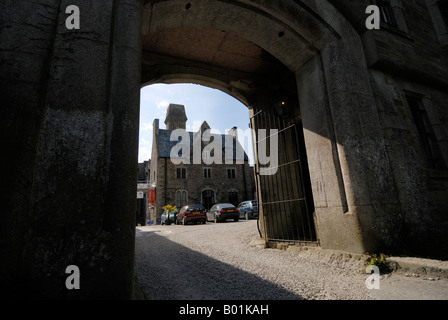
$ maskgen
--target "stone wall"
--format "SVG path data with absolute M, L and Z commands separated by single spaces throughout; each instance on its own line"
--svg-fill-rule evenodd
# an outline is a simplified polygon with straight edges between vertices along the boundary
M 0 2 L 0 102 L 3 114 L 0 123 L 3 156 L 2 174 L 0 240 L 0 285 L 3 297 L 64 298 L 129 298 L 132 294 L 135 224 L 135 183 L 137 176 L 138 123 L 143 0 L 94 1 L 68 0 L 5 1 Z M 155 1 L 145 23 L 146 33 L 181 26 L 226 30 L 263 48 L 291 71 L 297 81 L 312 186 L 316 200 L 316 220 L 322 247 L 358 252 L 387 249 L 407 254 L 446 255 L 447 231 L 446 170 L 429 170 L 423 163 L 423 154 L 403 94 L 409 91 L 421 97 L 446 165 L 447 158 L 447 83 L 446 48 L 440 46 L 445 31 L 434 30 L 434 6 L 432 1 L 391 0 L 401 28 L 366 31 L 365 26 L 367 0 L 291 0 L 203 1 L 191 0 L 191 9 L 176 1 Z M 198 79 L 251 101 L 256 93 L 284 79 L 272 78 L 264 87 L 233 75 L 230 81 L 220 69 L 207 73 L 206 80 L 191 69 L 170 65 L 171 80 Z M 78 5 L 82 10 L 81 30 L 67 30 L 65 9 L 70 5 Z M 80 268 L 82 290 L 67 290 L 65 269 L 72 263 Z M 151 81 L 162 80 L 164 68 L 154 65 Z
M 137 176 L 137 149 L 140 72 L 140 60 L 141 0 L 108 1 L 40 1 L 28 2 L 7 0 L 0 3 L 1 26 L 0 37 L 0 96 L 3 113 L 0 121 L 2 149 L 8 156 L 2 166 L 2 186 L 1 196 L 0 269 L 1 296 L 9 298 L 128 298 L 132 297 L 134 228 L 135 224 L 135 183 Z M 70 5 L 77 5 L 82 8 L 82 29 L 67 30 L 65 9 Z M 67 290 L 65 283 L 68 276 L 65 272 L 68 265 L 76 265 L 80 268 L 82 290 Z
M 176 203 L 175 194 L 177 190 L 184 190 L 188 191 L 188 204 L 194 204 L 201 201 L 201 192 L 208 189 L 214 190 L 217 203 L 228 202 L 228 191 L 233 190 L 238 190 L 238 201 L 253 200 L 254 194 L 254 184 L 253 169 L 247 164 L 249 163 L 228 165 L 223 164 L 199 165 L 192 164 L 188 165 L 176 165 L 172 163 L 170 159 L 162 158 L 158 160 L 158 169 L 157 167 L 158 177 L 156 191 L 156 219 L 160 218 L 164 206 L 168 204 L 175 205 Z M 186 168 L 186 179 L 176 179 L 176 168 Z M 226 168 L 236 168 L 236 179 L 228 179 Z M 212 178 L 204 178 L 203 171 L 204 167 L 212 169 Z

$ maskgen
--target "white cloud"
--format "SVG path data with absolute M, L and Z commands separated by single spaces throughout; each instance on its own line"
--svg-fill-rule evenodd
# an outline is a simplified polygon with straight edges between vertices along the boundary
M 151 155 L 151 148 L 147 147 L 139 147 L 139 157 L 138 161 L 139 163 L 143 163 L 144 161 L 148 161 L 150 159 Z
M 157 107 L 158 109 L 165 110 L 165 114 L 166 113 L 166 109 L 167 109 L 170 103 L 168 101 L 164 100 L 162 101 L 161 101 L 157 103 Z
M 203 122 L 203 121 L 194 120 L 193 123 L 193 125 L 188 125 L 186 126 L 186 130 L 190 132 L 197 132 L 199 129 Z
M 152 131 L 153 129 L 153 124 L 150 122 L 146 122 L 141 124 L 140 129 L 142 131 Z
M 151 137 L 144 137 L 140 136 L 139 143 L 139 148 L 138 159 L 139 163 L 141 163 L 150 159 L 152 151 L 152 142 L 150 138 Z

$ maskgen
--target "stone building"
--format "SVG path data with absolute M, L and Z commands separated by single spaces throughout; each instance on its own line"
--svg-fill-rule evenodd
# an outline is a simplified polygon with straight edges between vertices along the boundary
M 205 162 L 206 152 L 204 148 L 213 141 L 206 142 L 200 141 L 200 148 L 194 150 L 195 142 L 203 139 L 204 133 L 211 129 L 207 122 L 203 123 L 197 132 L 184 131 L 188 137 L 190 160 L 187 164 L 175 164 L 171 159 L 171 151 L 178 141 L 171 141 L 173 130 L 181 129 L 185 131 L 187 118 L 184 105 L 170 104 L 168 108 L 165 122 L 166 129 L 159 128 L 159 120 L 155 119 L 153 125 L 153 137 L 152 154 L 148 174 L 148 183 L 154 186 L 156 191 L 155 204 L 155 210 L 150 218 L 153 222 L 160 218 L 164 206 L 168 204 L 175 205 L 179 208 L 187 204 L 201 204 L 208 210 L 214 203 L 231 203 L 235 205 L 244 200 L 251 200 L 255 197 L 253 168 L 249 164 L 249 159 L 237 139 L 237 131 L 235 127 L 226 134 L 215 135 L 222 143 L 222 161 Z M 225 161 L 225 149 L 226 137 L 232 144 L 231 155 L 232 161 Z M 200 164 L 193 161 L 195 150 L 201 153 Z M 243 157 L 239 160 L 237 156 L 237 150 L 242 152 Z

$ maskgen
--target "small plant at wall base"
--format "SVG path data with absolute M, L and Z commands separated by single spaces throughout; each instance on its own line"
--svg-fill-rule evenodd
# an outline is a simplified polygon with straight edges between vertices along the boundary
M 387 262 L 388 255 L 381 253 L 379 255 L 373 254 L 368 257 L 365 262 L 366 267 L 373 265 L 378 267 L 379 268 L 381 273 L 387 273 L 391 271 L 391 269 L 388 263 Z
M 167 213 L 170 213 L 175 210 L 177 210 L 177 207 L 176 206 L 172 206 L 168 204 L 169 205 L 164 206 L 163 209 L 167 211 L 169 212 Z

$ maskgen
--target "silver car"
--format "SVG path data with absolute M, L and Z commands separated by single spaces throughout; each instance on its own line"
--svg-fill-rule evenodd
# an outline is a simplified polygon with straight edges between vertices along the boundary
M 233 204 L 227 203 L 220 203 L 212 206 L 207 216 L 207 219 L 209 219 L 209 216 L 212 216 L 215 223 L 225 221 L 228 219 L 232 219 L 236 222 L 240 221 L 239 220 L 239 211 Z

